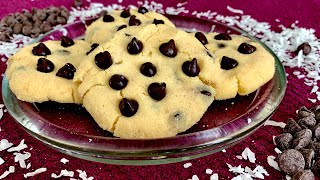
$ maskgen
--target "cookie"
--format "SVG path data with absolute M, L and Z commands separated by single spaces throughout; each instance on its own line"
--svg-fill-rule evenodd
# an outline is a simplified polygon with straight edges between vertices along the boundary
M 6 76 L 9 81 L 10 88 L 19 100 L 33 102 L 55 101 L 61 103 L 82 103 L 78 96 L 77 89 L 78 85 L 72 81 L 74 74 L 77 70 L 78 66 L 91 48 L 89 44 L 82 40 L 74 40 L 63 36 L 61 41 L 50 41 L 28 45 L 20 50 L 8 60 L 8 67 L 6 72 Z
M 149 11 L 141 6 L 139 9 L 121 10 L 115 10 L 109 13 L 110 14 L 105 14 L 101 17 L 88 26 L 86 31 L 85 40 L 90 43 L 98 43 L 100 44 L 105 42 L 113 36 L 113 34 L 127 27 L 133 26 L 137 26 L 151 24 L 165 24 L 169 26 L 176 27 L 169 19 L 162 15 L 158 13 Z
M 205 34 L 197 31 L 194 35 L 210 52 L 216 56 L 218 60 L 214 66 L 221 67 L 216 76 L 212 76 L 213 86 L 216 90 L 216 94 L 215 98 L 219 100 L 227 99 L 235 97 L 237 94 L 242 95 L 247 95 L 255 91 L 260 87 L 272 79 L 275 71 L 275 62 L 273 56 L 262 46 L 258 42 L 254 42 L 244 36 L 213 33 L 209 33 Z
M 214 74 L 214 65 L 215 59 L 209 55 L 205 47 L 195 38 L 191 35 L 185 32 L 166 25 L 147 25 L 127 28 L 115 34 L 113 38 L 93 51 L 80 66 L 77 73 L 78 79 L 73 79 L 80 82 L 78 91 L 83 100 L 83 105 L 93 117 L 100 127 L 111 132 L 117 137 L 133 139 L 154 138 L 169 137 L 185 131 L 199 121 L 210 105 L 214 101 L 215 90 L 204 81 Z

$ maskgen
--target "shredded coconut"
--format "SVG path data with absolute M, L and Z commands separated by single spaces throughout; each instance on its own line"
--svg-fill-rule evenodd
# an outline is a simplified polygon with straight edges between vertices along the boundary
M 25 161 L 26 160 L 31 157 L 31 154 L 29 152 L 25 152 L 25 154 L 19 153 L 14 153 L 14 157 L 15 155 L 14 160 L 15 162 L 19 162 L 20 167 L 23 168 L 27 168 Z
M 286 124 L 282 122 L 278 122 L 271 120 L 267 120 L 264 124 L 264 126 L 270 125 L 271 126 L 277 126 L 283 128 L 287 125 Z
M 229 6 L 227 6 L 227 9 L 231 12 L 241 14 L 243 14 L 243 11 L 239 9 L 235 9 Z
M 247 149 L 246 147 L 242 153 L 242 157 L 246 160 L 248 160 L 252 163 L 255 163 L 256 160 L 255 155 L 247 146 Z
M 0 151 L 2 151 L 9 148 L 13 146 L 13 143 L 11 143 L 6 139 L 1 139 L 0 144 Z
M 216 172 L 214 175 L 213 173 L 210 177 L 210 180 L 219 180 L 218 174 Z
M 199 180 L 198 176 L 197 175 L 193 175 L 192 178 L 192 180 Z
M 75 170 L 79 173 L 79 177 L 83 180 L 92 180 L 95 178 L 91 177 L 87 177 L 87 175 L 85 171 L 79 170 Z
M 1 176 L 0 174 L 0 179 L 4 179 L 5 178 L 10 174 L 15 172 L 15 167 L 14 166 L 10 166 L 8 170 L 6 170 Z
M 188 168 L 192 166 L 192 163 L 186 163 L 182 166 L 185 168 Z
M 0 165 L 1 165 L 5 163 L 4 159 L 0 157 Z
M 224 153 L 226 153 L 226 150 L 224 149 L 220 150 Z
M 24 141 L 26 140 L 22 139 L 19 144 L 18 146 L 9 148 L 7 151 L 10 152 L 19 151 L 24 149 L 28 147 L 26 146 L 28 145 L 24 144 Z
M 277 154 L 283 153 L 282 152 L 280 149 L 276 148 L 274 149 Z
M 41 167 L 43 168 L 36 169 L 35 171 L 31 172 L 29 172 L 23 175 L 25 179 L 26 178 L 31 177 L 36 175 L 47 171 L 47 168 Z
M 59 175 L 58 175 L 54 173 L 51 174 L 51 177 L 54 178 L 59 178 L 63 176 L 66 177 L 73 177 L 74 176 L 74 172 L 73 171 L 69 171 L 65 169 L 63 170 L 61 170 Z
M 274 156 L 268 156 L 267 159 L 268 164 L 275 169 L 279 171 L 280 171 L 278 164 L 275 160 L 277 158 Z
M 214 172 L 210 169 L 206 169 L 206 174 L 212 174 Z
M 65 158 L 63 158 L 59 161 L 64 164 L 65 164 L 69 162 L 69 160 Z

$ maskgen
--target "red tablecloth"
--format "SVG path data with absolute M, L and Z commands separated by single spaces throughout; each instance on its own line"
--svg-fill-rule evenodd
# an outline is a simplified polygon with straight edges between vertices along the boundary
M 193 175 L 197 175 L 201 179 L 209 179 L 210 175 L 205 174 L 206 169 L 209 168 L 215 173 L 219 173 L 219 179 L 230 179 L 235 176 L 228 169 L 226 164 L 248 166 L 252 168 L 257 166 L 246 161 L 240 160 L 234 156 L 242 154 L 240 153 L 248 146 L 256 155 L 257 160 L 256 163 L 264 167 L 270 175 L 267 179 L 285 179 L 284 175 L 267 164 L 267 156 L 272 155 L 276 156 L 272 139 L 272 135 L 278 135 L 281 131 L 280 127 L 264 126 L 258 130 L 248 138 L 242 142 L 231 148 L 227 149 L 225 153 L 221 152 L 201 158 L 189 161 L 193 165 L 187 169 L 182 166 L 187 162 L 176 163 L 164 165 L 146 166 L 122 166 L 97 163 L 79 159 L 60 153 L 48 147 L 29 135 L 23 130 L 19 126 L 9 114 L 6 112 L 0 121 L 0 139 L 7 139 L 17 145 L 23 138 L 28 146 L 27 151 L 33 155 L 27 160 L 32 164 L 31 169 L 22 169 L 14 160 L 12 154 L 5 151 L 0 151 L 0 156 L 7 162 L 0 166 L 0 175 L 11 165 L 16 165 L 16 171 L 13 175 L 9 175 L 7 179 L 23 179 L 23 174 L 34 170 L 41 167 L 46 167 L 47 171 L 29 179 L 49 179 L 52 173 L 60 174 L 60 170 L 65 169 L 75 171 L 78 169 L 85 170 L 89 176 L 93 176 L 96 179 L 191 179 Z M 276 30 L 278 24 L 274 19 L 279 19 L 283 25 L 288 26 L 296 20 L 300 21 L 298 26 L 309 28 L 313 28 L 317 30 L 316 35 L 320 35 L 320 0 L 284 0 L 260 1 L 250 0 L 242 1 L 226 0 L 222 1 L 214 0 L 209 1 L 205 0 L 194 1 L 189 1 L 185 6 L 191 14 L 194 10 L 199 12 L 208 10 L 215 11 L 223 15 L 235 15 L 226 9 L 227 5 L 238 9 L 242 9 L 244 13 L 250 15 L 259 21 L 269 22 Z M 308 107 L 315 106 L 307 99 L 310 95 L 311 87 L 304 85 L 304 81 L 289 75 L 287 91 L 284 99 L 272 119 L 278 121 L 285 121 L 290 117 L 294 117 L 296 109 L 304 104 Z M 56 0 L 47 1 L 41 0 L 14 0 L 12 1 L 0 1 L 0 18 L 9 13 L 33 7 L 46 7 L 52 5 L 58 6 L 63 5 L 69 8 L 73 4 L 73 0 L 66 0 L 62 1 Z M 177 3 L 186 2 L 183 0 L 170 0 L 161 2 L 165 7 L 173 6 Z M 0 72 L 4 73 L 7 65 L 2 61 L 0 64 Z M 106 1 L 101 0 L 93 2 L 103 2 L 104 4 L 117 3 L 116 1 Z M 65 164 L 60 163 L 60 159 L 63 158 L 69 159 L 69 163 Z M 124 0 L 123 5 L 127 5 L 131 3 L 136 4 L 136 2 Z M 286 67 L 286 70 L 290 75 L 293 70 Z M 1 98 L 0 103 L 3 103 Z

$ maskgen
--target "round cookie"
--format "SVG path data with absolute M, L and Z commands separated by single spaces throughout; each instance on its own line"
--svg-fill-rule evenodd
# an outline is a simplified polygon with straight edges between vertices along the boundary
M 202 81 L 213 75 L 215 59 L 209 54 L 204 46 L 195 38 L 183 31 L 164 25 L 145 25 L 147 26 L 131 27 L 126 29 L 115 34 L 113 38 L 92 52 L 84 62 L 80 65 L 79 70 L 77 75 L 81 74 L 81 77 L 74 80 L 81 82 L 78 90 L 81 98 L 83 96 L 83 105 L 93 117 L 100 127 L 113 133 L 117 137 L 133 139 L 154 138 L 169 137 L 185 131 L 199 121 L 214 99 L 215 91 L 211 86 Z M 110 58 L 104 59 L 112 59 L 112 63 L 107 69 L 100 69 L 95 60 L 97 55 L 106 52 L 110 54 Z
M 213 76 L 214 87 L 216 91 L 215 99 L 221 100 L 235 97 L 237 94 L 242 95 L 246 95 L 255 91 L 260 87 L 272 79 L 275 71 L 275 62 L 273 56 L 263 47 L 257 42 L 252 41 L 246 37 L 237 35 L 233 35 L 213 33 L 209 33 L 205 34 L 198 32 L 193 35 L 209 50 L 209 51 L 217 57 L 216 66 L 220 68 L 216 76 Z
M 33 102 L 55 101 L 61 103 L 82 103 L 78 96 L 77 89 L 78 85 L 72 81 L 74 74 L 77 70 L 78 66 L 91 48 L 89 44 L 82 40 L 73 40 L 63 36 L 61 41 L 46 41 L 46 42 L 28 45 L 20 50 L 8 60 L 8 67 L 6 71 L 6 76 L 9 81 L 10 88 L 19 100 Z
M 149 11 L 141 6 L 139 9 L 121 10 L 115 10 L 108 14 L 106 14 L 101 17 L 88 26 L 86 31 L 85 40 L 90 43 L 98 43 L 100 44 L 105 42 L 111 38 L 113 34 L 120 30 L 130 26 L 135 26 L 151 24 L 165 24 L 169 26 L 176 27 L 169 19 L 162 15 L 158 13 Z

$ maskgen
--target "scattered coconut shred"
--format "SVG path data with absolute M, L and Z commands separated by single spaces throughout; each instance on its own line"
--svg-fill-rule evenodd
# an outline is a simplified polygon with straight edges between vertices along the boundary
M 304 83 L 311 88 L 312 98 L 308 99 L 314 103 L 320 100 L 320 91 L 317 83 L 320 78 L 320 46 L 320 40 L 316 38 L 314 29 L 310 29 L 302 28 L 297 26 L 297 21 L 289 27 L 279 26 L 282 30 L 281 32 L 275 32 L 271 30 L 271 25 L 266 22 L 259 22 L 248 15 L 242 15 L 245 13 L 242 10 L 233 8 L 229 6 L 226 7 L 229 11 L 235 13 L 235 16 L 224 16 L 210 10 L 203 12 L 194 11 L 190 13 L 184 6 L 187 2 L 177 4 L 176 7 L 170 7 L 164 8 L 162 4 L 151 1 L 138 1 L 137 6 L 131 5 L 128 7 L 133 8 L 139 6 L 143 6 L 152 11 L 174 15 L 185 14 L 189 13 L 198 18 L 202 18 L 216 20 L 231 26 L 237 26 L 252 35 L 258 38 L 274 51 L 284 65 L 291 68 L 299 66 L 300 70 L 293 71 L 293 75 L 300 79 L 304 79 Z M 121 5 L 122 0 L 118 0 L 118 4 L 113 4 L 106 6 L 99 3 L 90 3 L 90 7 L 80 8 L 72 8 L 68 22 L 71 23 L 79 20 L 83 21 L 88 18 L 95 17 L 103 10 L 111 11 L 115 9 L 122 9 L 127 8 Z M 4 62 L 19 49 L 33 41 L 35 39 L 22 35 L 13 35 L 11 42 L 0 42 L 0 55 L 3 55 L 0 61 Z M 32 155 L 28 152 L 21 153 L 19 152 L 27 147 L 23 139 L 18 146 L 14 147 L 12 143 L 5 139 L 1 139 L 0 144 L 0 151 L 7 150 L 8 153 L 13 152 L 15 162 L 18 162 L 21 168 L 29 168 L 31 164 L 26 165 L 25 161 Z M 253 171 L 248 167 L 243 168 L 239 165 L 234 167 L 227 163 L 229 171 L 237 175 L 232 180 L 249 179 L 257 178 L 262 179 L 269 175 L 262 166 L 258 165 Z M 300 51 L 297 56 L 293 55 L 298 46 L 304 42 L 308 42 L 312 49 L 311 53 L 306 56 Z M 239 159 L 249 160 L 251 163 L 255 163 L 255 154 L 249 148 L 245 148 L 241 156 L 235 156 Z M 51 178 L 59 178 L 63 176 L 73 178 L 74 172 L 63 169 L 58 176 L 55 172 L 51 174 Z M 47 168 L 43 167 L 34 171 L 23 174 L 25 178 L 33 176 L 47 171 Z M 0 180 L 15 172 L 15 166 L 10 166 L 8 170 L 4 171 L 0 176 Z M 279 170 L 279 168 L 274 156 L 268 156 L 267 160 L 269 165 Z M 79 174 L 79 178 L 90 180 L 95 179 L 92 177 L 87 178 L 86 172 L 81 170 L 76 170 Z M 214 180 L 218 179 L 218 174 L 214 173 L 207 168 L 206 173 L 211 175 L 210 179 Z M 267 125 L 280 126 L 281 128 L 284 124 L 273 121 L 267 121 Z M 0 120 L 3 115 L 3 105 L 1 105 L 0 112 Z M 63 157 L 60 162 L 65 164 L 69 161 Z M 60 31 L 67 36 L 67 31 L 60 27 Z M 192 163 L 183 164 L 185 168 L 191 167 Z M 0 166 L 6 162 L 0 157 Z M 192 179 L 198 179 L 198 175 L 193 175 Z M 279 23 L 279 19 L 274 20 Z

